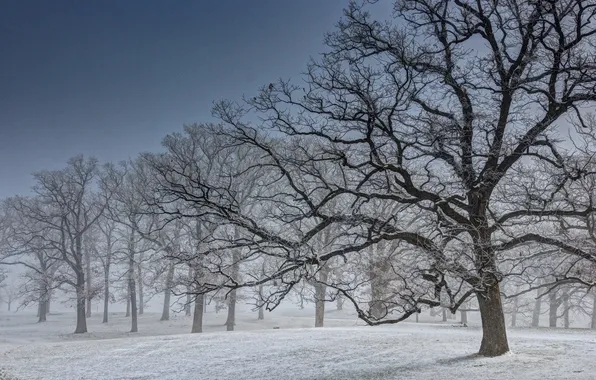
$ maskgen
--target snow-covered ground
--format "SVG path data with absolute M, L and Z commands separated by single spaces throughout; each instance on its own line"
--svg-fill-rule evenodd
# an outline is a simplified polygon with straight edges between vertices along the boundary
M 446 324 L 409 322 L 392 326 L 365 327 L 350 312 L 329 311 L 326 316 L 326 328 L 314 330 L 311 310 L 295 311 L 288 309 L 266 315 L 265 321 L 256 321 L 256 313 L 245 311 L 239 314 L 235 333 L 224 331 L 225 312 L 206 314 L 204 334 L 189 334 L 191 319 L 174 314 L 171 321 L 159 322 L 159 314 L 151 313 L 140 317 L 138 334 L 128 334 L 130 320 L 120 313 L 112 315 L 110 324 L 101 324 L 101 315 L 95 315 L 89 319 L 89 334 L 73 335 L 74 313 L 50 315 L 46 324 L 36 324 L 32 313 L 0 314 L 0 367 L 19 380 L 154 379 L 198 380 L 335 379 L 339 380 L 396 379 L 480 379 L 484 380 L 495 379 L 596 379 L 596 334 L 588 330 L 511 329 L 509 333 L 513 354 L 493 359 L 473 357 L 479 346 L 481 336 L 479 327 L 455 327 L 453 321 Z

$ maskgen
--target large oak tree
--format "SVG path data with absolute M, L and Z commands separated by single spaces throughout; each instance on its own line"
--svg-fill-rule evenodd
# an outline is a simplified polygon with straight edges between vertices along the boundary
M 477 297 L 483 328 L 481 355 L 496 356 L 509 351 L 500 287 L 505 268 L 512 268 L 511 258 L 530 253 L 527 243 L 562 245 L 541 233 L 540 225 L 550 226 L 555 220 L 592 213 L 592 204 L 575 205 L 564 191 L 575 181 L 590 174 L 573 155 L 571 124 L 586 127 L 585 109 L 596 101 L 595 2 L 583 0 L 540 1 L 518 0 L 396 0 L 392 19 L 376 22 L 365 8 L 377 2 L 351 3 L 335 31 L 326 37 L 327 52 L 309 65 L 303 83 L 282 80 L 264 87 L 257 96 L 242 103 L 221 102 L 214 108 L 223 125 L 217 130 L 223 150 L 247 146 L 259 153 L 244 170 L 223 172 L 219 178 L 208 178 L 173 150 L 161 157 L 158 175 L 161 201 L 192 203 L 195 211 L 242 229 L 241 237 L 225 248 L 243 247 L 244 251 L 268 255 L 283 262 L 263 278 L 222 284 L 229 287 L 253 286 L 276 279 L 288 290 L 311 270 L 336 256 L 346 260 L 370 247 L 389 240 L 401 248 L 392 268 L 398 295 L 390 302 L 391 313 L 372 313 L 361 308 L 353 288 L 336 288 L 358 307 L 359 316 L 371 324 L 398 322 L 419 311 L 421 306 L 448 306 L 453 312 L 472 295 Z M 239 208 L 236 191 L 244 177 L 254 177 L 260 173 L 261 187 L 283 189 L 253 196 L 253 210 Z M 343 235 L 323 251 L 312 249 L 312 239 L 333 227 Z M 567 248 L 565 252 L 593 261 L 591 254 Z M 190 217 L 177 208 L 166 212 Z M 263 216 L 260 209 L 274 210 Z

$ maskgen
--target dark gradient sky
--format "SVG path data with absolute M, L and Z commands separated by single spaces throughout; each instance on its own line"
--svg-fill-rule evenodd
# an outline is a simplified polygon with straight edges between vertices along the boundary
M 308 58 L 322 51 L 322 39 L 325 32 L 332 31 L 347 0 L 58 0 L 0 0 L 2 7 L 0 14 L 0 197 L 27 192 L 32 182 L 29 173 L 42 169 L 61 168 L 69 157 L 81 153 L 115 161 L 133 157 L 141 151 L 157 150 L 164 134 L 178 130 L 186 123 L 211 120 L 210 111 L 213 100 L 225 98 L 238 99 L 244 94 L 251 95 L 261 86 L 282 77 L 296 77 L 304 68 Z

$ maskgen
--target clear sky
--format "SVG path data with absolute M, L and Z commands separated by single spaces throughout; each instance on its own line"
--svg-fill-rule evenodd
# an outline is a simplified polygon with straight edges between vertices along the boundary
M 238 99 L 244 94 L 251 95 L 261 86 L 282 77 L 297 77 L 304 69 L 308 58 L 322 51 L 322 40 L 325 32 L 332 31 L 348 0 L 27 0 L 3 0 L 0 15 L 0 197 L 27 192 L 31 184 L 30 173 L 42 169 L 60 168 L 69 157 L 81 153 L 115 161 L 133 157 L 142 151 L 157 150 L 163 135 L 181 129 L 183 124 L 211 120 L 210 109 L 213 101 L 224 98 Z

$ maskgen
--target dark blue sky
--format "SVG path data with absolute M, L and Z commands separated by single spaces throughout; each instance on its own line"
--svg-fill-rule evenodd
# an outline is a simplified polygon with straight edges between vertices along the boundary
M 332 31 L 348 0 L 87 0 L 3 0 L 0 15 L 0 197 L 26 192 L 31 184 L 30 172 L 61 167 L 69 157 L 80 153 L 96 156 L 102 160 L 122 160 L 144 151 L 157 150 L 164 134 L 181 129 L 182 124 L 209 120 L 212 101 L 224 98 L 239 99 L 243 94 L 252 95 L 260 86 L 282 77 L 296 77 L 304 69 L 308 58 L 322 51 L 322 39 L 325 32 Z

